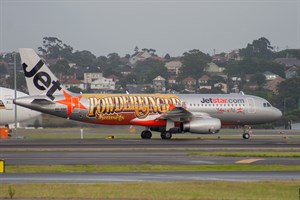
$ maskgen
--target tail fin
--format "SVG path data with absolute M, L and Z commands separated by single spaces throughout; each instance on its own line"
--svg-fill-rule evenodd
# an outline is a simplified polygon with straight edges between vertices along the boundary
M 36 53 L 33 49 L 27 48 L 20 48 L 19 50 L 21 58 L 22 65 L 24 72 L 29 93 L 29 95 L 39 95 L 44 94 L 50 98 L 51 100 L 55 99 L 54 95 L 62 95 L 64 90 L 65 90 L 59 81 L 44 62 L 41 59 Z

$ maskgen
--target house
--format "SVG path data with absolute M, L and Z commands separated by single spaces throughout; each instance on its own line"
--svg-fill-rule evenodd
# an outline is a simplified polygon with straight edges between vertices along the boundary
M 177 83 L 177 79 L 176 81 L 177 77 L 175 76 L 170 76 L 168 80 L 168 84 L 173 85 Z
M 162 57 L 154 55 L 153 55 L 148 59 L 152 59 L 152 60 L 164 62 L 166 59 Z
M 155 92 L 164 93 L 165 93 L 166 89 L 166 79 L 165 79 L 161 76 L 160 75 L 158 76 L 154 79 L 153 80 L 153 87 Z
M 255 90 L 259 88 L 259 85 L 256 83 L 249 82 L 247 83 L 243 86 L 243 89 Z
M 78 65 L 77 67 L 76 63 L 69 63 L 69 67 L 71 68 L 78 69 Z
M 242 59 L 239 54 L 239 50 L 237 49 L 238 50 L 234 50 L 229 53 L 226 53 L 225 56 L 228 62 L 229 59 L 230 60 L 242 60 Z
M 269 71 L 267 71 L 262 74 L 266 77 L 266 81 L 268 81 L 276 79 L 278 76 L 278 75 L 273 73 Z
M 167 67 L 168 73 L 171 76 L 178 76 L 180 68 L 182 67 L 182 62 L 180 61 L 169 61 L 171 62 L 167 62 L 165 65 L 166 69 Z
M 120 62 L 124 65 L 128 64 L 129 62 L 129 58 L 127 57 L 121 57 L 120 60 Z
M 84 73 L 84 83 L 86 84 L 90 84 L 96 80 L 104 76 L 103 75 L 102 73 Z
M 61 73 L 60 73 L 58 74 L 57 75 L 58 79 L 63 83 L 64 83 L 71 79 L 78 79 L 76 77 L 76 73 L 75 73 L 72 75 L 65 75 Z
M 214 63 L 212 62 L 210 63 L 208 63 L 207 67 L 205 67 L 203 71 L 205 72 L 212 73 L 222 73 L 225 69 L 226 68 L 220 67 Z
M 137 94 L 144 93 L 145 90 L 144 89 L 143 85 L 133 84 L 127 84 L 126 87 L 126 91 L 131 94 Z
M 124 65 L 126 66 L 121 67 L 120 72 L 122 75 L 127 76 L 127 75 L 132 73 L 132 67 L 128 65 Z
M 227 59 L 225 57 L 225 53 L 221 53 L 223 54 L 217 54 L 212 56 L 212 61 L 214 62 L 223 63 L 227 62 Z
M 286 67 L 291 67 L 293 66 L 300 67 L 300 60 L 299 60 L 296 58 L 276 58 L 274 61 L 280 64 L 285 66 Z
M 202 89 L 211 90 L 212 88 L 212 86 L 211 85 L 207 85 L 201 86 L 200 84 L 199 89 L 202 90 Z
M 277 87 L 281 82 L 285 80 L 286 79 L 284 79 L 279 76 L 278 76 L 274 79 L 269 81 L 265 84 L 263 88 L 265 88 L 265 89 L 273 91 L 275 94 L 278 94 Z
M 3 60 L 0 60 L 0 65 L 4 65 L 6 68 L 8 65 L 8 63 Z
M 150 84 L 127 84 L 126 87 L 126 91 L 131 94 L 141 94 L 146 92 L 148 93 L 150 93 L 146 91 L 148 90 L 148 91 L 152 89 L 152 85 Z
M 152 56 L 149 52 L 145 51 L 141 51 L 143 52 L 137 52 L 134 54 L 129 58 L 129 62 L 131 65 L 135 65 L 138 61 L 143 61 Z
M 73 79 L 69 79 L 64 82 L 61 83 L 65 86 L 66 89 L 70 89 L 72 87 L 76 87 L 82 89 L 80 90 L 84 90 L 85 88 L 85 84 L 81 81 L 75 78 L 71 78 Z
M 204 75 L 198 79 L 198 82 L 200 86 L 209 85 L 210 83 L 211 78 L 207 75 Z
M 101 77 L 95 80 L 91 83 L 90 84 L 90 89 L 101 91 L 110 91 L 115 90 L 115 82 L 110 78 Z
M 285 78 L 287 79 L 295 77 L 298 75 L 298 71 L 299 69 L 297 67 L 293 66 L 291 67 L 289 67 L 285 72 Z
M 249 83 L 250 82 L 253 75 L 254 74 L 245 74 L 244 78 L 245 82 Z
M 235 93 L 239 92 L 239 89 L 242 82 L 242 78 L 238 76 L 232 76 L 234 77 L 230 77 L 230 79 L 232 83 L 232 85 L 231 92 Z
M 119 77 L 113 74 L 111 75 L 106 78 L 110 78 L 116 83 L 120 82 L 119 81 Z
M 228 85 L 226 83 L 218 82 L 220 83 L 215 83 L 214 86 L 214 88 L 218 88 L 225 93 L 229 92 L 228 91 Z
M 196 79 L 192 78 L 194 77 L 189 76 L 187 77 L 186 78 L 182 80 L 182 83 L 185 87 L 185 89 L 192 90 L 194 90 L 197 83 Z

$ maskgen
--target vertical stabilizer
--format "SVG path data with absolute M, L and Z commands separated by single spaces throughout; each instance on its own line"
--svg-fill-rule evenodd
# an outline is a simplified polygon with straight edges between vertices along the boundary
M 41 95 L 41 94 L 45 95 L 50 98 L 49 99 L 53 100 L 55 99 L 54 95 L 61 95 L 63 94 L 63 90 L 65 90 L 59 81 L 44 62 L 41 59 L 36 53 L 33 49 L 27 48 L 20 48 L 19 50 L 21 58 L 21 61 L 24 72 L 27 85 L 29 93 L 29 95 Z

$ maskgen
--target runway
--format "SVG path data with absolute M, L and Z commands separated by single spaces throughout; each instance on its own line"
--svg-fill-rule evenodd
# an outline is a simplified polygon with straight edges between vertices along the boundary
M 265 157 L 261 158 L 243 157 L 207 156 L 196 156 L 191 154 L 197 152 L 236 152 L 242 151 L 246 152 L 275 151 L 291 151 L 296 152 L 300 151 L 300 137 L 294 138 L 273 137 L 271 138 L 257 138 L 248 140 L 238 139 L 177 139 L 167 140 L 153 139 L 149 140 L 135 139 L 40 139 L 18 139 L 0 140 L 0 159 L 4 159 L 7 165 L 119 165 L 232 165 L 242 164 L 257 165 L 300 165 L 300 161 L 298 157 Z M 300 180 L 300 175 L 299 171 L 285 172 L 265 171 L 267 172 L 257 172 L 249 171 L 237 172 L 167 172 L 133 173 L 37 173 L 33 174 L 29 173 L 9 173 L 0 175 L 0 183 L 22 183 L 47 182 L 72 183 L 117 182 L 146 181 L 202 181 L 209 180 L 242 181 L 277 180 Z
M 293 149 L 293 151 L 300 151 L 300 138 L 292 139 L 274 138 L 272 139 L 253 139 L 249 140 L 237 139 L 209 139 L 205 140 L 199 139 L 184 139 L 166 140 L 154 139 L 150 140 L 134 139 L 59 139 L 53 139 L 43 140 L 39 139 L 31 140 L 26 139 L 22 140 L 15 139 L 9 140 L 0 140 L 0 158 L 5 160 L 7 164 L 18 165 L 45 165 L 96 164 L 105 165 L 116 164 L 120 165 L 129 164 L 184 165 L 219 164 L 234 164 L 246 158 L 240 157 L 236 157 L 192 156 L 191 153 L 196 152 L 231 151 L 238 149 L 238 151 L 263 151 L 264 149 L 273 151 L 277 149 L 284 151 L 284 149 Z M 299 159 L 295 158 L 263 158 L 252 163 L 255 164 L 272 164 L 295 165 L 300 165 Z
M 161 182 L 184 181 L 255 181 L 278 180 L 300 180 L 300 172 L 241 172 L 233 171 L 235 172 L 158 172 L 142 173 L 138 172 L 124 173 L 120 172 L 110 173 L 28 173 L 4 174 L 0 175 L 0 184 L 27 183 L 86 183 L 109 182 Z
M 114 149 L 132 149 L 136 148 L 153 149 L 168 149 L 172 148 L 177 149 L 181 149 L 200 148 L 214 150 L 212 149 L 231 148 L 300 148 L 300 137 L 287 139 L 280 137 L 274 138 L 270 138 L 258 138 L 246 140 L 242 139 L 216 139 L 189 139 L 181 138 L 168 140 L 154 139 L 149 140 L 145 139 L 16 139 L 0 140 L 0 149 L 6 149 L 6 148 L 18 150 L 19 149 L 44 149 L 48 148 L 52 149 L 54 148 L 73 149 L 71 148 L 80 149 L 105 149 L 109 148 Z
M 212 165 L 235 164 L 242 160 L 248 159 L 243 157 L 199 156 L 192 156 L 191 153 L 196 151 L 174 150 L 133 150 L 126 150 L 118 151 L 114 150 L 100 151 L 87 151 L 73 150 L 72 152 L 58 151 L 45 152 L 35 151 L 13 152 L 1 152 L 0 157 L 6 161 L 6 164 L 15 165 L 88 165 L 86 164 L 93 165 L 143 165 L 147 164 L 156 165 Z M 262 165 L 300 165 L 299 158 L 261 158 L 250 162 L 253 164 Z

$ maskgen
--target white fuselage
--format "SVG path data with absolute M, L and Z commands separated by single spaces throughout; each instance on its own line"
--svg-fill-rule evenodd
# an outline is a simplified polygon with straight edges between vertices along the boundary
M 22 107 L 13 104 L 13 100 L 15 95 L 15 91 L 11 89 L 0 87 L 0 126 L 3 126 L 7 125 L 12 124 L 15 122 L 15 109 L 17 106 L 17 122 L 25 121 L 35 117 L 41 114 L 41 113 Z M 17 91 L 17 98 L 19 97 L 23 97 L 28 96 L 27 94 Z

